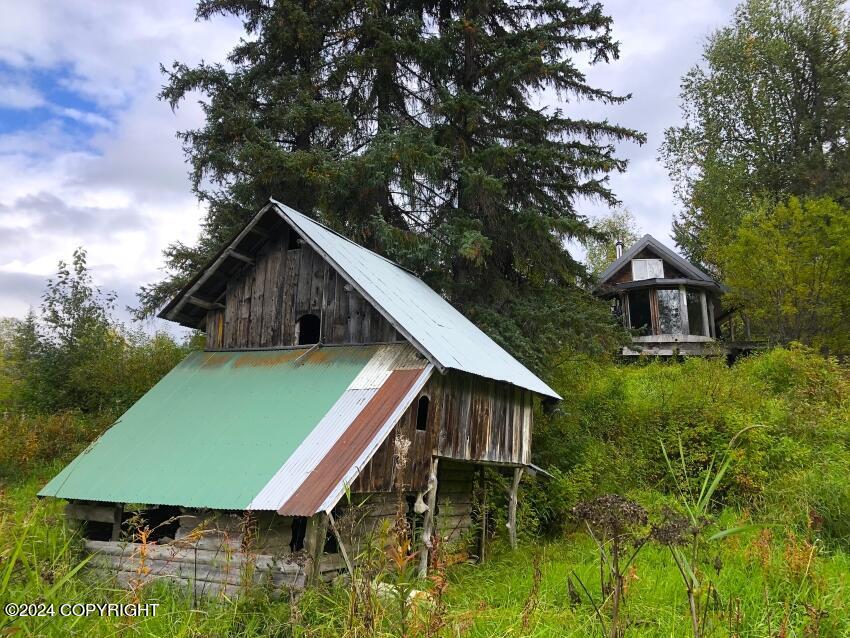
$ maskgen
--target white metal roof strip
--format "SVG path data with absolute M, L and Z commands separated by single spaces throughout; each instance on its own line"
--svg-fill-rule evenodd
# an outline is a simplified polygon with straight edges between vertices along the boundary
M 377 392 L 379 388 L 347 389 L 308 436 L 246 507 L 249 510 L 276 510 L 294 494 L 345 431 L 353 420 L 369 402 Z
M 398 403 L 395 409 L 382 425 L 378 432 L 372 439 L 367 447 L 357 460 L 347 472 L 342 480 L 327 497 L 318 510 L 329 512 L 339 501 L 345 492 L 346 487 L 350 486 L 382 444 L 413 401 L 428 381 L 435 367 L 429 364 L 423 371 L 405 395 Z
M 382 345 L 350 384 L 349 389 L 368 389 L 381 387 L 393 370 L 407 368 L 424 368 L 427 363 L 418 353 L 414 347 L 407 343 Z
M 553 398 L 560 398 L 558 394 L 491 339 L 443 298 L 418 278 L 390 261 L 355 243 L 288 207 L 272 200 L 283 218 L 298 230 L 309 243 L 333 265 L 402 333 L 439 367 L 456 369 L 484 377 L 507 382 Z
M 292 496 L 326 455 L 380 388 L 393 370 L 406 367 L 424 368 L 427 364 L 410 344 L 400 343 L 381 346 L 312 431 L 247 506 L 247 510 L 276 510 Z

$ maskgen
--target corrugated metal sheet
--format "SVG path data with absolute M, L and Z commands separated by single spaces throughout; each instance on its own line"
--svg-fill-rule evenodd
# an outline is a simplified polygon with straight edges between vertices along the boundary
M 279 202 L 272 200 L 283 218 L 300 232 L 311 245 L 342 273 L 401 332 L 439 367 L 456 369 L 484 377 L 507 382 L 543 395 L 560 399 L 558 394 L 497 344 L 443 298 L 417 277 L 390 261 L 364 248 Z
M 279 515 L 308 515 L 322 510 L 327 500 L 333 500 L 323 509 L 330 509 L 337 499 L 329 498 L 338 490 L 341 495 L 346 476 L 370 445 L 378 439 L 379 435 L 405 398 L 421 379 L 428 376 L 426 370 L 394 370 L 384 384 L 376 391 L 367 404 L 355 417 L 316 466 L 309 478 L 301 483 L 292 495 L 278 510 Z M 384 439 L 380 438 L 373 450 L 377 448 Z
M 330 347 L 273 351 L 193 353 L 164 378 L 43 489 L 38 495 L 80 500 L 171 505 L 247 510 L 276 476 L 285 476 L 279 483 L 291 494 L 306 478 L 391 377 L 392 365 L 422 375 L 431 368 L 406 344 L 395 345 Z M 278 509 L 283 502 L 267 491 L 268 505 L 254 509 Z M 297 459 L 300 473 L 280 473 L 291 459 Z
M 432 367 L 408 344 L 393 344 L 379 347 L 373 356 L 299 447 L 280 468 L 250 503 L 247 509 L 258 510 L 276 510 L 286 503 L 305 482 L 311 483 L 320 477 L 322 473 L 317 471 L 317 466 L 326 459 L 338 441 L 344 437 L 352 424 L 367 407 L 395 370 L 403 371 L 412 369 L 418 374 Z M 344 455 L 331 461 L 346 471 L 350 468 Z M 308 512 L 303 507 L 296 512 L 288 512 L 294 515 L 311 515 L 319 509 Z M 335 484 L 323 492 L 323 498 L 339 485 Z M 400 402 L 405 398 L 402 394 L 394 398 Z M 373 446 L 376 450 L 383 438 Z

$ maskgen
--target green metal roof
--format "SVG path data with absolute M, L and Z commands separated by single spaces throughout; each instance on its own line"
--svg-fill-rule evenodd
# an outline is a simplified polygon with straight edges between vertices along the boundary
M 199 352 L 191 354 L 118 419 L 116 423 L 43 488 L 39 495 L 70 499 L 243 510 L 293 454 L 375 354 L 379 345 L 247 352 Z

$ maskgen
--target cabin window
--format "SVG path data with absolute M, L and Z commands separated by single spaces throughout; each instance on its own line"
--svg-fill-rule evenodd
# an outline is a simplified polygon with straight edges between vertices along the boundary
M 659 334 L 670 334 L 675 335 L 682 334 L 682 318 L 681 295 L 679 289 L 658 289 L 656 293 L 658 306 Z
M 692 335 L 705 336 L 703 325 L 702 305 L 701 298 L 702 296 L 700 292 L 687 289 L 686 293 L 689 333 Z
M 650 290 L 636 290 L 630 292 L 628 297 L 629 305 L 629 326 L 633 329 L 640 335 L 648 335 L 652 334 L 652 325 L 650 305 Z
M 419 399 L 417 408 L 416 427 L 416 431 L 426 431 L 428 418 L 430 400 L 428 396 L 423 395 Z
M 291 529 L 291 538 L 289 546 L 292 552 L 303 550 L 306 533 L 307 521 L 307 517 L 301 516 L 293 517 Z
M 320 339 L 320 318 L 314 314 L 304 314 L 297 320 L 295 333 L 296 339 L 296 345 L 310 345 L 318 343 Z
M 302 241 L 298 235 L 294 230 L 290 229 L 288 233 L 287 242 L 287 250 L 295 250 L 301 248 L 301 243 Z
M 634 281 L 664 277 L 663 262 L 659 259 L 632 259 L 632 277 Z

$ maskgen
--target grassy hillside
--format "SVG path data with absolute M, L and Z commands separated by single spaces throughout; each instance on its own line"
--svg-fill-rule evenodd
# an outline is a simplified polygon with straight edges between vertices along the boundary
M 626 366 L 583 358 L 564 362 L 556 387 L 566 400 L 554 415 L 539 415 L 535 443 L 539 462 L 552 471 L 553 480 L 524 480 L 520 512 L 521 548 L 513 553 L 503 545 L 503 504 L 494 499 L 490 558 L 484 565 L 452 564 L 453 556 L 442 556 L 431 580 L 414 580 L 402 556 L 395 562 L 384 557 L 370 564 L 379 579 L 404 589 L 407 585 L 426 591 L 427 602 L 401 606 L 397 599 L 342 583 L 313 590 L 296 601 L 270 599 L 261 586 L 247 589 L 241 598 L 192 601 L 188 593 L 160 584 L 129 593 L 75 571 L 80 565 L 79 540 L 62 525 L 60 502 L 37 502 L 33 495 L 44 482 L 109 422 L 97 413 L 22 414 L 9 411 L 0 420 L 0 602 L 86 602 L 157 601 L 161 605 L 155 618 L 32 618 L 13 622 L 0 613 L 0 635 L 112 635 L 129 630 L 134 635 L 219 636 L 461 636 L 601 636 L 599 618 L 610 623 L 610 593 L 602 594 L 598 548 L 574 514 L 573 506 L 603 493 L 621 493 L 647 510 L 650 520 L 633 532 L 641 539 L 671 511 L 685 511 L 690 489 L 698 493 L 737 433 L 727 472 L 721 476 L 708 508 L 702 558 L 694 563 L 700 582 L 701 615 L 705 636 L 849 636 L 850 630 L 850 556 L 847 543 L 850 512 L 850 396 L 847 369 L 802 348 L 774 350 L 727 368 L 723 363 L 699 360 Z M 649 539 L 625 573 L 622 627 L 626 636 L 673 636 L 690 635 L 687 593 L 668 547 Z M 743 531 L 708 541 L 717 531 L 740 527 Z M 671 464 L 664 460 L 662 445 L 668 450 Z

